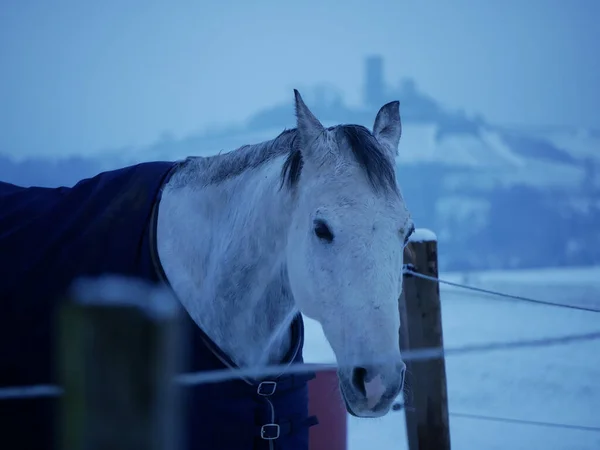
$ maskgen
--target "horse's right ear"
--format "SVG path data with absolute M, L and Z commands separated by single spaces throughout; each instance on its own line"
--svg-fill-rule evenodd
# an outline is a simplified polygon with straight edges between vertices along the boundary
M 399 101 L 392 101 L 382 106 L 377 114 L 373 128 L 373 133 L 376 139 L 385 147 L 389 154 L 391 160 L 394 160 L 398 154 L 398 147 L 402 132 L 402 127 L 399 109 L 400 105 Z
M 325 129 L 318 119 L 313 114 L 305 104 L 298 90 L 294 89 L 295 99 L 295 109 L 297 121 L 297 130 L 301 145 L 301 151 L 305 152 L 310 151 L 314 142 Z

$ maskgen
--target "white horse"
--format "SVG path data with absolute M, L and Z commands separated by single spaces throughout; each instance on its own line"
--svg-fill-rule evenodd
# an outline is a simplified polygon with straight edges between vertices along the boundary
M 279 363 L 290 346 L 290 323 L 299 311 L 320 323 L 337 359 L 340 387 L 349 413 L 361 417 L 376 417 L 386 414 L 403 385 L 405 367 L 400 354 L 398 300 L 402 287 L 403 250 L 414 226 L 396 182 L 394 162 L 401 134 L 399 102 L 385 104 L 376 115 L 372 133 L 360 125 L 340 125 L 326 129 L 304 103 L 299 93 L 295 91 L 297 128 L 285 131 L 275 139 L 208 158 L 189 158 L 165 186 L 158 209 L 157 244 L 159 258 L 172 288 L 193 320 L 240 367 L 252 367 Z

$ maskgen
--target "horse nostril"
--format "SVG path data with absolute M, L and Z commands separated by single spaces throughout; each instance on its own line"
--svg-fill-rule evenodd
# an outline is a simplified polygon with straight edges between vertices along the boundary
M 367 374 L 367 369 L 363 367 L 355 367 L 352 372 L 352 383 L 356 389 L 360 391 L 363 395 L 367 396 L 366 395 L 365 383 Z

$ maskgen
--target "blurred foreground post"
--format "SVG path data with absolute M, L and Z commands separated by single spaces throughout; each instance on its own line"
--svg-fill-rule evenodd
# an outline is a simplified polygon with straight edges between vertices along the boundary
M 407 435 L 410 450 L 447 450 L 451 449 L 449 428 L 445 358 L 422 361 L 407 361 L 407 383 L 409 392 L 405 412 Z M 403 292 L 399 302 L 399 308 L 401 317 L 400 346 L 403 351 L 443 347 L 443 339 L 439 283 L 405 274 L 403 278 Z M 413 235 L 405 253 L 405 264 L 412 264 L 415 272 L 438 278 L 437 239 L 434 233 L 425 229 L 418 229 Z
M 61 450 L 177 450 L 179 437 L 178 403 L 175 396 L 176 389 L 172 380 L 176 373 L 181 359 L 179 342 L 179 305 L 169 292 L 146 284 L 141 281 L 114 277 L 102 278 L 77 282 L 59 315 L 59 375 L 65 392 L 61 402 L 59 437 Z
M 347 450 L 347 412 L 344 403 L 344 401 L 338 388 L 338 379 L 336 369 L 324 371 L 317 371 L 315 379 L 309 381 L 309 415 L 317 415 L 319 423 L 309 429 L 309 450 Z

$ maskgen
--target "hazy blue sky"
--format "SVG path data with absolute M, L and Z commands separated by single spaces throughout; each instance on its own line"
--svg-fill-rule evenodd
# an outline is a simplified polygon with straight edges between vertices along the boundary
M 421 87 L 447 106 L 480 113 L 497 123 L 600 125 L 600 0 L 411 0 L 228 0 L 166 1 L 1 0 L 0 9 L 0 154 L 84 153 L 108 147 L 152 142 L 164 129 L 182 135 L 217 124 L 243 120 L 260 108 L 292 98 L 291 88 L 326 81 L 337 85 L 351 105 L 360 102 L 364 56 L 380 52 L 386 59 L 386 77 L 392 84 L 404 76 L 415 77 Z

